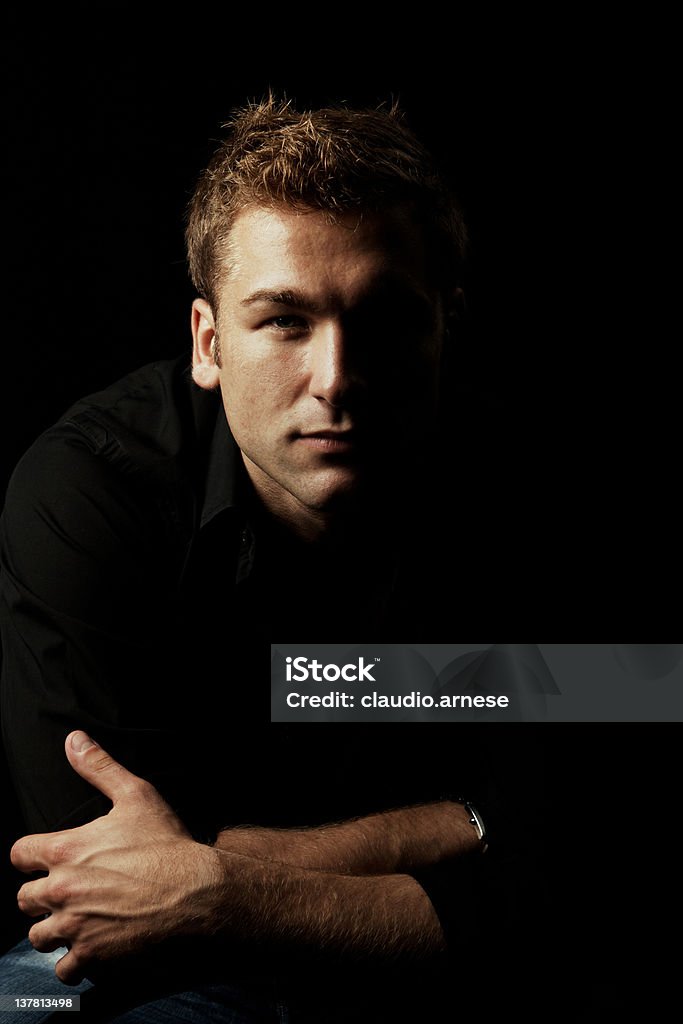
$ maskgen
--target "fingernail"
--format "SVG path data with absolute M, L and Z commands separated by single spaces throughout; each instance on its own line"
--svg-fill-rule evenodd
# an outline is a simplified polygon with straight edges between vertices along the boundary
M 73 750 L 78 753 L 82 753 L 83 752 L 91 747 L 96 745 L 94 742 L 85 732 L 78 731 L 74 733 L 71 739 L 71 745 Z

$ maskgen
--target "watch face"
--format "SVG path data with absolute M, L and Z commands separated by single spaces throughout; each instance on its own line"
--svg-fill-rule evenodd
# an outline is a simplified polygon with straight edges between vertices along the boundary
M 654 680 L 664 678 L 672 672 L 680 662 L 683 656 L 683 644 L 612 644 L 615 657 L 624 672 L 641 680 Z

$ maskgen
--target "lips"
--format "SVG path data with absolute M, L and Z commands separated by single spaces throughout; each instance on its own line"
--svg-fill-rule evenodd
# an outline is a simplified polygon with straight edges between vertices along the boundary
M 298 434 L 296 438 L 297 442 L 324 452 L 339 453 L 351 451 L 358 445 L 360 436 L 357 430 L 353 429 L 343 430 L 333 430 L 328 429 Z

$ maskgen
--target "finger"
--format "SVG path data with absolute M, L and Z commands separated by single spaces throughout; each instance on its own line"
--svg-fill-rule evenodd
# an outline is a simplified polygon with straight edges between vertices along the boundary
M 42 879 L 36 881 L 24 884 L 20 889 L 17 895 L 17 903 L 21 912 L 31 917 L 43 916 L 54 909 L 54 905 L 49 901 L 47 887 Z
M 78 837 L 84 833 L 86 826 L 82 826 L 75 828 L 49 833 L 26 836 L 16 841 L 10 852 L 10 858 L 13 865 L 19 870 L 25 873 L 40 871 L 49 871 L 56 865 L 69 861 L 72 857 L 78 843 Z
M 68 944 L 63 935 L 59 934 L 58 926 L 54 917 L 50 917 L 32 926 L 28 933 L 28 938 L 33 948 L 40 952 L 45 953 L 50 952 Z
M 15 842 L 10 852 L 10 859 L 14 867 L 25 873 L 41 870 L 49 870 L 50 865 L 48 859 L 50 841 L 54 838 L 54 833 L 38 834 L 23 837 Z
M 118 800 L 139 790 L 144 783 L 139 777 L 131 773 L 109 755 L 84 732 L 76 731 L 68 735 L 65 746 L 66 754 L 70 764 L 79 775 L 109 798 L 115 805 Z
M 70 950 L 67 954 L 58 961 L 55 968 L 55 972 L 57 976 L 64 984 L 71 985 L 75 985 L 79 983 L 84 979 L 88 962 L 78 957 L 74 950 Z

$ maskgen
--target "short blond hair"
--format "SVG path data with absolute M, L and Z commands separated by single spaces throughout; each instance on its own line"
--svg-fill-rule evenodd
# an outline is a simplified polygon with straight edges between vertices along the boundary
M 439 286 L 449 290 L 457 285 L 468 237 L 460 210 L 429 154 L 406 125 L 404 117 L 395 105 L 376 109 L 324 108 L 298 112 L 289 101 L 270 98 L 237 110 L 225 126 L 227 133 L 199 180 L 187 210 L 186 242 L 191 280 L 200 295 L 208 301 L 216 313 L 219 284 L 227 261 L 230 229 L 240 211 L 251 205 L 321 210 L 334 214 L 378 212 L 400 205 L 410 208 L 422 227 Z

